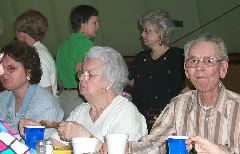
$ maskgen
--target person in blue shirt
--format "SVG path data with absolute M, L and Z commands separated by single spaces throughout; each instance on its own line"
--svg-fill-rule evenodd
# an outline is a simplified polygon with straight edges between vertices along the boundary
M 63 111 L 60 106 L 60 105 L 52 93 L 38 85 L 41 78 L 42 72 L 40 65 L 40 59 L 34 47 L 31 47 L 24 43 L 18 41 L 14 41 L 2 48 L 1 52 L 4 54 L 2 59 L 3 73 L 0 77 L 2 85 L 6 90 L 0 93 L 0 118 L 7 122 L 14 131 L 19 132 L 18 127 L 20 119 L 24 118 L 33 120 L 38 121 L 42 120 L 55 121 L 61 121 L 63 117 Z M 45 137 L 48 138 L 52 131 L 55 131 L 52 129 L 48 129 L 45 133 Z

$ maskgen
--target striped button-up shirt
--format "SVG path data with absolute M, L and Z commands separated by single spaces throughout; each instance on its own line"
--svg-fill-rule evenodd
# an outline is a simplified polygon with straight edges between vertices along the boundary
M 211 107 L 207 107 L 203 106 L 201 101 L 198 95 L 198 91 L 194 90 L 190 91 L 186 93 L 173 98 L 160 115 L 156 121 L 149 135 L 142 138 L 140 142 L 134 142 L 129 145 L 132 152 L 130 153 L 137 153 L 135 154 L 144 153 L 153 154 L 166 153 L 166 148 L 167 140 L 168 136 L 176 135 L 183 136 L 201 136 L 219 145 L 224 145 L 228 150 L 232 152 L 239 153 L 240 143 L 240 95 L 225 89 L 223 85 L 216 105 Z

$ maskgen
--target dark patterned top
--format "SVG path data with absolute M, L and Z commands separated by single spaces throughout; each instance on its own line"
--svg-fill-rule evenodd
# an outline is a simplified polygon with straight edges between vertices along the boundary
M 149 108 L 153 108 L 162 109 L 170 102 L 170 99 L 178 95 L 180 91 L 183 87 L 185 78 L 184 71 L 184 61 L 183 50 L 175 47 L 171 47 L 161 56 L 157 60 L 153 60 L 151 56 L 151 49 L 140 52 L 137 56 L 134 62 L 133 71 L 134 86 L 133 91 L 133 103 L 135 103 L 139 110 L 144 114 Z

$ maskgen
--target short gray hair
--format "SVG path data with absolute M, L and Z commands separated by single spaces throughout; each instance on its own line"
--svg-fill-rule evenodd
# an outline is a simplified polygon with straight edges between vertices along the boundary
M 173 34 L 174 28 L 175 30 L 175 25 L 173 21 L 168 12 L 160 9 L 156 9 L 158 10 L 153 10 L 147 13 L 140 18 L 140 25 L 142 26 L 145 24 L 143 23 L 149 22 L 156 27 L 156 31 L 159 32 L 161 30 L 165 31 L 164 32 L 164 35 L 162 36 L 162 40 L 164 44 L 169 45 L 171 40 L 171 38 Z
M 190 48 L 200 42 L 208 42 L 215 43 L 217 46 L 219 50 L 220 58 L 225 59 L 223 60 L 227 60 L 229 59 L 228 56 L 227 48 L 224 42 L 221 38 L 216 35 L 208 33 L 204 34 L 202 34 L 198 36 L 192 40 L 187 42 L 184 47 L 184 52 L 185 60 L 189 57 L 190 53 Z
M 110 47 L 106 47 L 94 46 L 96 47 L 92 47 L 86 55 L 84 61 L 91 60 L 98 60 L 104 63 L 104 67 L 102 68 L 103 74 L 103 78 L 113 83 L 112 91 L 120 95 L 123 91 L 123 89 L 126 85 L 128 80 L 128 71 L 127 66 L 123 58 L 119 52 L 114 49 Z

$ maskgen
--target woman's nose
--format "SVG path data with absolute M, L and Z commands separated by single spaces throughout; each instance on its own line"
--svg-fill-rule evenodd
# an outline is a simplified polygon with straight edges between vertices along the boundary
M 83 80 L 83 76 L 82 73 L 79 77 L 79 81 L 82 81 Z
M 206 69 L 206 65 L 201 61 L 198 63 L 197 64 L 196 69 L 199 70 L 205 70 Z
M 86 77 L 85 74 L 81 74 L 79 77 L 79 82 L 85 82 L 86 81 Z

